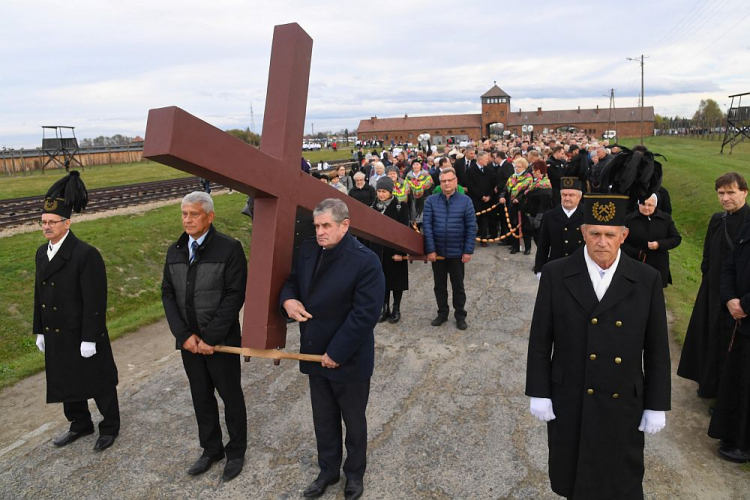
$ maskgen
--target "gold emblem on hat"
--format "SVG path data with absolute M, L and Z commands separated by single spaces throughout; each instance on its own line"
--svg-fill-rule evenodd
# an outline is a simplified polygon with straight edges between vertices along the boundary
M 592 214 L 595 219 L 601 222 L 608 222 L 612 220 L 615 216 L 616 212 L 616 207 L 613 202 L 609 202 L 606 204 L 601 204 L 596 201 L 592 207 Z
M 58 207 L 58 202 L 56 199 L 50 198 L 46 198 L 44 206 L 44 210 L 50 212 L 56 210 Z
M 572 188 L 574 184 L 574 179 L 572 178 L 564 178 L 563 181 L 563 187 L 566 188 Z

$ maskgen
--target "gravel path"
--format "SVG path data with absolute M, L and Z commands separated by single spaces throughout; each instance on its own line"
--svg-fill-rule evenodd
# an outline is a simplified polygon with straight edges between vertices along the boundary
M 384 324 L 376 330 L 376 366 L 368 412 L 369 446 L 365 498 L 502 499 L 559 499 L 549 490 L 545 426 L 528 415 L 528 400 L 523 394 L 528 331 L 537 282 L 530 270 L 533 259 L 496 247 L 481 248 L 467 268 L 469 330 L 460 332 L 453 321 L 435 329 L 428 324 L 435 314 L 430 267 L 417 262 L 410 267 L 412 290 L 405 294 L 402 321 L 397 325 Z M 248 406 L 249 446 L 244 472 L 234 481 L 222 483 L 223 461 L 201 477 L 189 477 L 185 471 L 199 455 L 197 431 L 185 374 L 164 320 L 113 343 L 121 378 L 119 389 L 123 428 L 114 447 L 99 454 L 92 453 L 95 436 L 86 437 L 63 449 L 54 448 L 50 440 L 68 429 L 60 405 L 44 405 L 45 381 L 42 373 L 0 392 L 0 498 L 64 499 L 217 498 L 287 499 L 301 497 L 301 491 L 318 473 L 307 381 L 292 361 L 275 368 L 270 361 L 254 359 L 243 365 L 243 386 Z M 750 473 L 717 458 L 716 443 L 705 434 L 708 424 L 707 403 L 694 397 L 695 384 L 673 377 L 673 405 L 665 432 L 646 438 L 646 497 L 652 499 L 750 499 Z M 343 498 L 343 481 L 330 489 L 323 498 Z M 289 332 L 289 351 L 297 349 L 298 329 L 293 325 Z M 673 372 L 680 351 L 673 343 Z

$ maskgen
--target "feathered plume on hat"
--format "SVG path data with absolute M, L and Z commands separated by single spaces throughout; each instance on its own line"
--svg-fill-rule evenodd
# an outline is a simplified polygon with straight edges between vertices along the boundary
M 576 177 L 585 185 L 588 178 L 591 167 L 591 161 L 587 152 L 582 149 L 579 153 L 573 156 L 565 168 L 563 175 L 565 177 Z
M 74 210 L 77 214 L 85 208 L 88 202 L 88 193 L 84 183 L 80 177 L 80 173 L 74 170 L 64 177 L 55 182 L 48 191 L 45 197 L 43 211 L 45 213 L 53 213 L 59 215 L 64 218 L 69 218 Z
M 644 200 L 658 191 L 662 181 L 662 164 L 654 159 L 663 155 L 653 153 L 643 146 L 638 145 L 631 150 L 620 145 L 622 151 L 612 158 L 603 168 L 600 179 L 600 190 L 604 193 L 621 194 L 629 197 L 629 211 L 635 209 L 638 200 Z

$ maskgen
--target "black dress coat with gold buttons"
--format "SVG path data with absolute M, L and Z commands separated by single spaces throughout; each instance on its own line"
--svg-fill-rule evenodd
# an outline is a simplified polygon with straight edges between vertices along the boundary
M 118 375 L 106 326 L 107 284 L 105 264 L 97 249 L 78 239 L 71 230 L 51 262 L 46 255 L 47 243 L 38 248 L 36 255 L 36 275 L 34 303 L 33 333 L 45 335 L 45 356 L 48 403 L 81 401 L 101 395 L 117 385 Z M 89 358 L 82 358 L 80 351 L 81 341 L 95 342 L 97 353 Z
M 570 218 L 565 213 L 561 205 L 558 205 L 544 213 L 538 239 L 534 270 L 536 272 L 541 272 L 542 268 L 547 262 L 571 255 L 579 248 L 583 246 L 584 242 L 580 228 L 584 221 L 584 213 L 583 208 L 580 204 Z
M 619 499 L 642 498 L 644 434 L 637 429 L 644 409 L 663 411 L 670 410 L 670 362 L 665 305 L 661 280 L 656 270 L 627 256 L 623 252 L 609 288 L 600 302 L 595 294 L 584 259 L 585 246 L 569 257 L 556 260 L 546 265 L 542 274 L 532 321 L 528 354 L 526 396 L 552 399 L 555 419 L 548 423 L 549 473 L 553 491 L 563 496 L 578 499 Z

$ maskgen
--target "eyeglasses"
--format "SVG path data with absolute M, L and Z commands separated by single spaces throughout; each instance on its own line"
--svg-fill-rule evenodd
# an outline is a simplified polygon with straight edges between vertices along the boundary
M 63 219 L 52 221 L 54 220 L 46 220 L 48 221 L 43 220 L 39 220 L 38 223 L 40 227 L 46 227 L 44 226 L 54 227 L 59 223 L 63 222 L 67 220 L 66 218 L 61 218 Z

